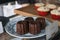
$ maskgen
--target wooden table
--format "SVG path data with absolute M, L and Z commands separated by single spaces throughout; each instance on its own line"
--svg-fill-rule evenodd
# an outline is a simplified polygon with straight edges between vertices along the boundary
M 37 14 L 38 13 L 34 7 L 33 3 L 32 5 L 25 7 L 17 9 L 14 10 L 15 14 L 17 14 L 25 16 L 33 16 L 44 17 Z M 50 15 L 50 12 L 49 15 L 48 15 L 43 18 L 46 18 L 51 21 L 54 22 L 52 21 L 57 21 L 55 20 L 53 20 Z M 60 20 L 57 20 L 58 22 L 59 27 L 60 25 Z

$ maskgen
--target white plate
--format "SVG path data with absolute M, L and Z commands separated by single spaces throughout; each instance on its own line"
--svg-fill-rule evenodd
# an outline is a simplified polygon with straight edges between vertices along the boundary
M 8 23 L 5 27 L 6 32 L 10 35 L 18 38 L 32 38 L 41 37 L 45 35 L 46 35 L 45 32 L 45 30 L 42 30 L 40 34 L 34 35 L 33 35 L 29 33 L 25 34 L 26 35 L 21 35 L 16 32 L 16 24 L 17 22 L 25 19 L 27 17 L 18 17 L 18 18 L 11 20 L 13 21 L 8 22 Z M 49 21 L 47 20 L 46 19 L 47 27 L 49 25 Z M 34 19 L 34 20 L 38 17 L 33 17 Z

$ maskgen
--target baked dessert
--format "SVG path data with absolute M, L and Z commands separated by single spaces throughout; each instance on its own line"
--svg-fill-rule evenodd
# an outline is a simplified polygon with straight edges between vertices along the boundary
M 38 17 L 36 20 L 37 23 L 41 24 L 40 28 L 41 26 L 41 29 L 45 29 L 46 25 L 45 18 Z
M 33 34 L 34 35 L 39 34 L 41 30 L 40 26 L 42 26 L 40 24 L 35 21 L 31 21 L 33 22 L 29 22 L 29 33 Z
M 21 35 L 23 35 L 29 33 L 33 34 L 34 35 L 39 34 L 43 28 L 44 29 L 46 27 L 46 23 L 44 18 L 39 18 L 41 17 L 36 18 L 36 19 L 35 21 L 32 17 L 28 17 L 26 18 L 22 21 L 17 22 L 16 27 L 16 32 Z
M 39 15 L 44 16 L 46 16 L 50 10 L 49 8 L 45 7 L 41 7 L 37 9 Z
M 60 20 L 60 11 L 58 10 L 52 10 L 51 13 L 51 17 L 56 20 Z
M 39 8 L 40 7 L 46 5 L 43 3 L 35 3 L 35 9 Z
M 23 19 L 28 22 L 33 21 L 35 20 L 31 17 L 26 17 L 28 18 Z
M 55 9 L 56 9 L 56 5 L 52 4 L 47 4 L 46 7 L 52 10 Z
M 17 21 L 16 27 L 16 31 L 17 33 L 22 35 L 28 33 L 28 28 L 27 24 L 29 24 L 25 21 L 19 21 L 18 23 Z

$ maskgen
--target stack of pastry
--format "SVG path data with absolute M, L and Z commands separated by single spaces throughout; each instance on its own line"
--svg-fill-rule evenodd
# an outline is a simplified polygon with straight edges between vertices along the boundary
M 44 29 L 46 27 L 46 23 L 44 18 L 38 18 L 40 17 L 36 18 L 36 19 L 35 21 L 32 17 L 28 17 L 26 18 L 25 19 L 25 20 L 17 22 L 16 27 L 17 30 L 16 31 L 17 33 L 22 35 L 25 34 L 29 33 L 35 35 L 35 34 L 39 34 L 43 28 Z

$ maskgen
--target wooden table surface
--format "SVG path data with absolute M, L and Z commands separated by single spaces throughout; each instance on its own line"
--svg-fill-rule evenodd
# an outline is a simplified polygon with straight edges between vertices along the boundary
M 0 34 L 0 40 L 10 40 L 16 37 L 13 37 L 11 36 L 5 32 L 4 33 Z M 38 37 L 40 38 L 28 39 L 28 40 L 42 40 L 43 38 Z M 24 40 L 27 40 L 27 39 L 24 39 Z M 44 36 L 44 38 L 46 37 Z M 23 39 L 22 39 L 23 40 Z
M 1 34 L 0 35 L 0 40 L 9 40 L 13 38 L 15 38 L 9 35 L 5 32 Z

